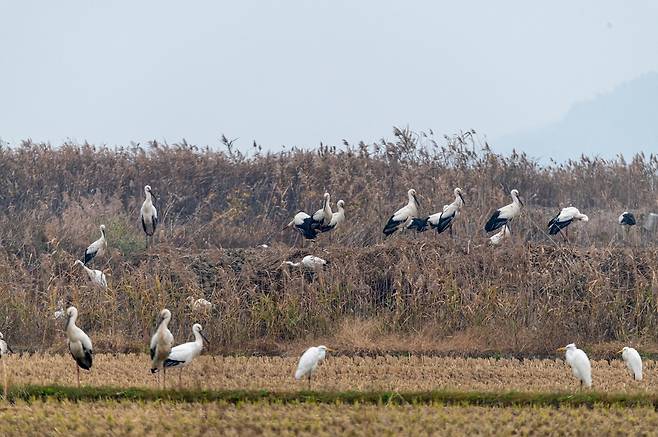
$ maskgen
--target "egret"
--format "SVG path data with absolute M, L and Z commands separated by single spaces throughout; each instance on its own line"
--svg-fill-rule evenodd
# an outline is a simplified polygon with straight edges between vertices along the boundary
M 625 211 L 620 215 L 618 219 L 618 223 L 623 226 L 628 227 L 636 225 L 636 220 L 634 216 L 631 212 Z
M 631 347 L 625 347 L 617 352 L 622 354 L 622 357 L 634 379 L 638 381 L 642 381 L 642 375 L 643 367 L 642 360 L 637 350 Z
M 95 241 L 88 246 L 86 250 L 84 255 L 84 259 L 83 263 L 86 265 L 97 256 L 102 256 L 107 248 L 106 236 L 105 229 L 106 229 L 104 224 L 100 224 L 100 230 L 101 234 L 100 238 Z
M 398 210 L 390 217 L 383 230 L 383 233 L 387 236 L 391 235 L 401 226 L 406 225 L 412 221 L 412 219 L 418 217 L 418 208 L 420 204 L 417 198 L 417 195 L 415 189 L 408 189 L 408 204 Z
M 567 241 L 566 228 L 574 221 L 588 222 L 589 220 L 588 216 L 581 213 L 576 207 L 568 207 L 562 209 L 560 213 L 551 219 L 548 224 L 548 231 L 550 235 L 554 235 L 563 230 L 565 230 L 565 234 L 563 234 L 563 238 Z
M 521 200 L 518 189 L 513 189 L 510 193 L 512 199 L 512 203 L 497 209 L 492 215 L 486 224 L 484 228 L 486 232 L 492 232 L 505 225 L 509 225 L 510 222 L 519 215 L 524 204 Z
M 164 368 L 173 368 L 177 367 L 180 369 L 179 374 L 179 387 L 181 384 L 182 368 L 188 366 L 194 359 L 200 355 L 203 348 L 203 342 L 204 340 L 209 343 L 207 339 L 202 333 L 203 329 L 201 325 L 196 322 L 192 327 L 192 331 L 195 339 L 194 341 L 181 344 L 172 348 L 168 358 L 163 363 Z
M 294 217 L 292 221 L 288 223 L 286 227 L 290 227 L 292 226 L 302 234 L 304 238 L 312 240 L 316 238 L 317 234 L 316 230 L 313 227 L 314 222 L 312 217 L 305 212 L 300 210 Z
M 312 270 L 316 270 L 324 268 L 329 262 L 319 257 L 311 255 L 306 255 L 300 262 L 296 262 L 286 261 L 283 263 L 293 267 L 297 267 L 302 266 L 308 269 Z
M 163 363 L 168 357 L 171 351 L 174 341 L 173 336 L 168 328 L 168 324 L 171 319 L 171 312 L 167 309 L 163 309 L 159 314 L 159 322 L 156 331 L 151 339 L 150 346 L 150 355 L 152 362 L 151 369 L 151 373 L 155 373 L 159 371 L 160 368 L 163 368 L 163 387 L 166 386 L 166 368 L 163 367 Z
M 300 380 L 303 378 L 308 378 L 308 387 L 311 388 L 311 381 L 312 375 L 316 370 L 318 366 L 325 358 L 327 352 L 333 352 L 332 350 L 323 345 L 315 347 L 311 347 L 304 352 L 300 358 L 295 374 L 295 379 Z
M 10 347 L 8 344 L 4 339 L 4 335 L 0 332 L 0 358 L 8 354 L 9 353 L 13 353 L 12 349 Z
M 508 226 L 504 225 L 500 231 L 489 238 L 491 246 L 495 246 L 500 245 L 505 239 L 509 238 L 511 234 Z
M 76 363 L 77 377 L 77 386 L 80 387 L 80 368 L 90 370 L 92 366 L 93 356 L 93 350 L 91 340 L 87 334 L 75 324 L 78 316 L 78 311 L 76 307 L 72 306 L 67 309 L 67 314 L 68 318 L 66 326 L 66 333 L 68 341 L 68 347 L 70 352 Z
M 344 202 L 343 200 L 339 200 L 336 205 L 337 205 L 337 212 L 333 212 L 330 220 L 328 224 L 319 226 L 318 229 L 322 233 L 330 231 L 334 229 L 342 223 L 345 219 Z
M 145 195 L 145 199 L 141 207 L 140 213 L 140 217 L 146 240 L 147 248 L 150 236 L 152 238 L 156 230 L 158 223 L 158 216 L 156 207 L 154 205 L 153 201 L 158 199 L 153 193 L 150 185 L 146 185 L 144 188 Z
M 97 287 L 101 289 L 107 289 L 107 285 L 106 276 L 102 271 L 88 268 L 82 261 L 76 259 L 74 265 L 81 265 L 86 272 L 89 279 L 92 284 Z
M 320 227 L 318 226 L 328 225 L 332 217 L 332 211 L 330 205 L 330 194 L 325 192 L 323 198 L 323 207 L 314 213 L 312 217 L 314 227 Z
M 428 229 L 428 223 L 432 228 L 436 229 L 439 234 L 449 228 L 452 236 L 452 226 L 455 219 L 459 217 L 461 208 L 464 206 L 465 202 L 463 196 L 463 192 L 460 187 L 454 189 L 455 200 L 450 204 L 444 206 L 442 212 L 433 214 L 425 218 L 414 218 L 407 226 L 408 229 L 414 229 L 418 232 L 422 232 Z
M 558 349 L 557 351 L 565 351 L 565 355 L 566 361 L 571 367 L 573 375 L 580 381 L 581 388 L 584 385 L 589 388 L 592 386 L 591 366 L 590 361 L 585 352 L 577 348 L 575 344 L 572 343 L 564 347 Z
M 214 305 L 209 301 L 203 298 L 196 299 L 192 296 L 188 296 L 186 300 L 191 309 L 196 312 L 209 311 L 213 309 Z

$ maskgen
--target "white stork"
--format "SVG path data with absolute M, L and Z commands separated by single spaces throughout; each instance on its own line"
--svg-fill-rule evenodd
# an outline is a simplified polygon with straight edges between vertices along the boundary
M 293 267 L 298 267 L 302 266 L 310 270 L 316 270 L 324 268 L 329 262 L 319 257 L 311 255 L 306 255 L 300 262 L 296 262 L 286 261 L 283 263 Z
M 158 223 L 158 216 L 156 207 L 154 205 L 154 200 L 158 200 L 153 193 L 150 185 L 144 186 L 145 198 L 140 210 L 140 217 L 146 240 L 146 244 L 148 248 L 149 237 L 152 238 L 156 230 Z
M 548 231 L 550 235 L 555 235 L 564 229 L 566 233 L 562 235 L 565 240 L 568 238 L 566 237 L 567 228 L 573 221 L 580 221 L 587 222 L 589 219 L 587 215 L 583 214 L 575 207 L 567 207 L 562 209 L 560 213 L 551 219 L 548 224 Z
M 83 330 L 76 326 L 78 311 L 76 307 L 72 306 L 67 309 L 67 314 L 68 318 L 66 326 L 66 332 L 69 350 L 76 363 L 77 375 L 77 384 L 80 388 L 80 368 L 90 370 L 92 366 L 93 356 L 93 349 L 91 339 Z
M 86 265 L 97 256 L 102 256 L 107 248 L 105 225 L 101 223 L 100 227 L 101 237 L 95 241 L 88 246 L 86 250 L 84 255 L 84 259 L 83 263 Z
M 509 238 L 511 234 L 508 226 L 504 225 L 501 230 L 497 233 L 491 236 L 489 239 L 492 246 L 497 246 L 501 244 L 505 239 Z
M 308 378 L 309 390 L 311 387 L 311 381 L 312 375 L 316 370 L 319 364 L 325 359 L 327 351 L 332 351 L 332 350 L 323 345 L 315 347 L 311 347 L 304 352 L 300 358 L 295 374 L 295 379 L 299 380 L 303 378 Z
M 517 189 L 513 189 L 510 193 L 512 199 L 512 203 L 498 209 L 494 212 L 486 224 L 484 228 L 486 232 L 492 232 L 507 224 L 520 214 L 521 209 L 524 205 L 519 195 L 519 191 Z
M 330 220 L 328 224 L 319 226 L 318 231 L 322 232 L 322 233 L 330 231 L 334 229 L 342 223 L 345 219 L 344 202 L 343 200 L 339 200 L 336 205 L 337 205 L 337 212 L 333 212 Z
M 643 366 L 641 357 L 637 350 L 631 347 L 625 347 L 617 353 L 622 353 L 622 358 L 626 364 L 634 379 L 640 382 L 643 378 L 642 371 L 643 373 Z
M 418 217 L 418 207 L 420 206 L 415 189 L 410 189 L 408 192 L 408 204 L 398 210 L 390 217 L 383 230 L 386 237 L 392 234 L 401 226 L 407 225 L 414 218 Z
M 290 227 L 292 226 L 302 234 L 304 238 L 312 240 L 317 237 L 317 233 L 313 226 L 314 224 L 313 218 L 304 211 L 299 211 L 294 217 L 292 221 L 288 223 L 286 227 Z
M 433 214 L 425 218 L 414 218 L 407 226 L 408 229 L 414 229 L 418 232 L 422 232 L 428 229 L 428 223 L 432 228 L 436 229 L 439 234 L 449 228 L 452 236 L 452 226 L 455 219 L 459 217 L 461 208 L 464 206 L 465 202 L 463 196 L 463 192 L 460 187 L 454 189 L 455 200 L 450 204 L 444 206 L 442 212 Z
M 150 346 L 150 355 L 152 362 L 151 369 L 151 373 L 155 373 L 159 371 L 159 369 L 163 368 L 163 388 L 166 384 L 166 368 L 163 367 L 165 361 L 168 357 L 172 349 L 174 339 L 172 334 L 168 328 L 168 324 L 171 319 L 171 312 L 167 309 L 163 309 L 159 314 L 159 322 L 156 331 L 151 339 Z
M 192 331 L 195 339 L 194 341 L 181 344 L 172 348 L 168 358 L 164 360 L 163 364 L 164 368 L 173 368 L 177 367 L 180 369 L 179 376 L 179 387 L 181 383 L 182 368 L 188 366 L 194 359 L 200 355 L 203 348 L 203 341 L 209 342 L 202 332 L 203 328 L 200 324 L 196 323 L 192 326 Z
M 330 193 L 325 192 L 323 196 L 323 207 L 314 213 L 312 217 L 313 221 L 313 226 L 317 227 L 325 225 L 328 225 L 332 217 L 332 210 L 330 204 Z
M 191 309 L 196 312 L 200 312 L 209 311 L 214 308 L 214 304 L 207 300 L 203 298 L 196 299 L 192 296 L 187 296 L 186 300 Z
M 102 271 L 88 268 L 82 261 L 76 259 L 74 265 L 81 265 L 85 271 L 88 277 L 90 282 L 95 286 L 101 289 L 107 289 L 107 285 L 106 276 Z
M 0 332 L 0 358 L 8 354 L 9 353 L 13 353 L 12 349 L 10 347 L 8 344 L 4 339 L 4 335 Z
M 631 212 L 625 211 L 620 215 L 618 219 L 618 223 L 623 226 L 628 227 L 636 225 L 636 220 L 634 216 Z

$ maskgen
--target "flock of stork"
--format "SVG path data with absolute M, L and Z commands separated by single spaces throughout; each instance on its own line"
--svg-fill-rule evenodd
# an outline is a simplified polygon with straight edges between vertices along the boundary
M 204 337 L 202 325 L 195 323 L 192 327 L 194 341 L 174 346 L 174 338 L 168 327 L 172 314 L 167 308 L 160 312 L 156 330 L 150 341 L 151 373 L 157 374 L 162 369 L 164 387 L 166 384 L 166 368 L 184 368 L 202 353 Z M 419 203 L 415 189 L 408 190 L 408 203 L 393 214 L 384 227 L 383 232 L 387 237 L 402 228 L 423 232 L 429 228 L 436 229 L 439 234 L 449 229 L 452 234 L 452 227 L 465 203 L 462 188 L 454 188 L 454 202 L 444 206 L 442 211 L 423 218 L 418 215 Z M 337 211 L 333 213 L 330 203 L 330 193 L 324 193 L 322 208 L 311 215 L 300 210 L 286 227 L 294 226 L 306 239 L 315 239 L 319 233 L 329 232 L 339 226 L 345 219 L 344 200 L 336 202 Z M 67 309 L 66 333 L 69 350 L 77 365 L 77 384 L 80 385 L 80 369 L 91 370 L 93 360 L 93 350 L 91 338 L 77 325 L 78 309 L 72 306 Z M 492 245 L 498 244 L 510 234 L 509 225 L 519 215 L 524 205 L 518 191 L 514 188 L 511 192 L 512 203 L 497 209 L 484 226 L 486 232 L 500 231 L 489 238 Z M 76 260 L 75 264 L 83 267 L 92 283 L 101 288 L 107 288 L 106 276 L 102 271 L 89 268 L 88 263 L 98 256 L 103 254 L 107 247 L 105 225 L 100 225 L 101 237 L 89 245 L 84 254 L 83 260 Z M 592 382 L 590 362 L 585 352 L 572 344 L 558 350 L 565 351 L 566 362 L 571 366 L 573 373 L 583 386 L 591 387 Z M 150 186 L 146 185 L 144 189 L 145 199 L 140 210 L 140 218 L 148 247 L 158 225 L 158 215 L 154 202 L 156 198 Z M 307 349 L 300 358 L 295 375 L 296 379 L 308 378 L 310 388 L 311 377 L 330 349 L 323 345 Z M 552 235 L 565 231 L 563 235 L 566 241 L 566 228 L 574 221 L 588 222 L 588 217 L 573 206 L 562 209 L 548 224 L 548 232 Z M 633 348 L 625 347 L 619 352 L 636 380 L 642 380 L 642 363 L 639 353 Z M 328 262 L 316 256 L 307 255 L 298 263 L 287 261 L 283 263 L 292 266 L 302 266 L 313 270 L 326 266 Z M 624 212 L 619 218 L 619 225 L 630 226 L 637 224 L 631 212 Z M 0 332 L 0 357 L 12 352 Z

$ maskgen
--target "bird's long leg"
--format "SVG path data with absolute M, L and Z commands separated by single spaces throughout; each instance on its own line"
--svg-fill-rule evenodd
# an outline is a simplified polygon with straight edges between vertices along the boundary
M 309 373 L 308 382 L 308 389 L 310 392 L 311 388 L 311 373 Z
M 77 375 L 77 387 L 80 388 L 80 370 L 79 366 L 76 365 Z
M 163 389 L 166 389 L 166 367 L 163 366 Z
M 179 389 L 182 388 L 182 368 L 180 368 L 179 371 Z
M 7 400 L 8 390 L 7 374 L 6 365 L 6 359 L 0 359 L 1 362 L 2 360 L 3 372 L 3 391 L 4 399 Z

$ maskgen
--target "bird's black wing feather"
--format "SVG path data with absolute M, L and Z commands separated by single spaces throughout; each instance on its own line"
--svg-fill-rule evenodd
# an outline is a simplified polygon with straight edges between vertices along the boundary
M 445 217 L 441 216 L 439 220 L 439 221 L 435 227 L 438 233 L 442 233 L 452 225 L 452 222 L 455 216 L 454 212 L 453 214 Z
M 427 230 L 428 228 L 428 223 L 429 217 L 425 217 L 427 218 L 413 218 L 411 222 L 407 227 L 407 229 L 414 229 L 418 232 L 423 232 Z
M 383 232 L 386 236 L 390 235 L 396 231 L 398 227 L 404 221 L 397 221 L 392 218 L 395 216 L 391 216 L 387 223 L 386 224 L 383 230 Z
M 175 360 L 167 358 L 163 363 L 164 367 L 174 367 L 182 364 L 186 361 Z
M 492 215 L 488 221 L 485 226 L 485 231 L 490 232 L 494 231 L 498 229 L 509 221 L 505 218 L 500 218 L 500 210 L 496 210 Z

